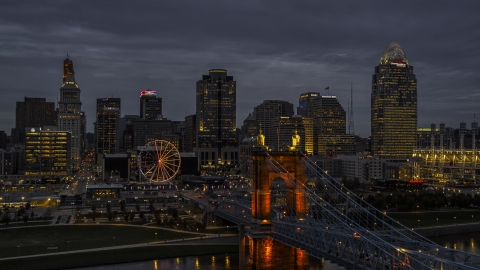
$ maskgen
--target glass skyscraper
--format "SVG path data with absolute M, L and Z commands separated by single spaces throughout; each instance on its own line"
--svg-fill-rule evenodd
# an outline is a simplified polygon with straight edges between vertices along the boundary
M 375 73 L 372 79 L 371 110 L 371 119 L 372 151 L 374 155 L 392 159 L 405 159 L 411 156 L 416 145 L 417 113 L 417 81 L 413 71 L 413 66 L 409 65 L 408 59 L 400 46 L 396 43 L 390 43 L 385 49 L 381 58 L 379 65 L 375 67 Z
M 202 80 L 197 81 L 196 88 L 196 132 L 197 130 L 196 151 L 200 158 L 200 165 L 208 165 L 212 166 L 224 164 L 234 164 L 238 162 L 238 137 L 236 133 L 236 81 L 233 80 L 233 76 L 227 76 L 227 71 L 223 69 L 210 69 L 208 75 L 204 75 Z

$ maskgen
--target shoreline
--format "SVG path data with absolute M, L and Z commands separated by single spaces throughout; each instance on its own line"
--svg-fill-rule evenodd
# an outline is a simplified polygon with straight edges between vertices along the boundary
M 8 260 L 0 261 L 0 269 L 8 269 L 23 270 L 32 269 L 33 264 L 35 269 L 67 269 L 124 263 L 181 257 L 210 255 L 227 253 L 227 254 L 240 252 L 238 244 L 221 244 L 217 243 L 207 244 L 198 244 L 192 243 L 187 245 L 183 244 L 175 244 L 157 245 L 119 249 L 113 249 L 98 251 L 54 255 L 29 258 L 13 258 Z

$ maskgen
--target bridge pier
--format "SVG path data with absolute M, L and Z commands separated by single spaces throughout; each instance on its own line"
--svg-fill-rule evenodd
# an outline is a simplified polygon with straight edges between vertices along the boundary
M 238 225 L 239 235 L 239 270 L 245 270 L 245 238 L 246 240 L 245 231 L 245 226 L 244 224 L 240 224 Z

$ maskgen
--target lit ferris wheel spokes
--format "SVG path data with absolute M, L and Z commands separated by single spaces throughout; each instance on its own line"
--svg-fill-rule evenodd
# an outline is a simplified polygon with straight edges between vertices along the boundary
M 139 170 L 143 178 L 151 182 L 165 182 L 173 179 L 179 170 L 180 164 L 180 155 L 176 147 L 168 141 L 159 140 L 155 140 L 143 147 L 137 159 Z

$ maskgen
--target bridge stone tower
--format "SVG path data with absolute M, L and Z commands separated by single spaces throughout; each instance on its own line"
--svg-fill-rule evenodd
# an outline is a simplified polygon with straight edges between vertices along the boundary
M 286 198 L 287 208 L 286 206 L 285 216 L 291 216 L 299 214 L 305 214 L 307 210 L 306 198 L 302 190 L 307 181 L 307 178 L 304 172 L 305 168 L 301 165 L 302 154 L 297 151 L 281 152 L 271 152 L 260 151 L 252 153 L 253 169 L 253 185 L 254 191 L 251 192 L 252 201 L 251 210 L 252 211 L 251 230 L 260 232 L 263 231 L 269 231 L 271 228 L 271 220 L 270 210 L 271 204 L 271 185 L 274 180 L 280 178 L 284 180 L 286 184 Z M 280 173 L 273 170 L 265 159 L 273 159 L 272 162 L 278 166 L 285 168 L 288 173 Z M 295 187 L 294 183 L 298 184 Z

